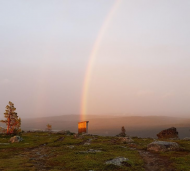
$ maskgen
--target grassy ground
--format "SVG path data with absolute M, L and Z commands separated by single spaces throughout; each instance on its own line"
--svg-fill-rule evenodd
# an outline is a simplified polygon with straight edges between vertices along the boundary
M 173 142 L 177 142 L 180 145 L 181 149 L 180 151 L 175 151 L 164 153 L 160 153 L 160 155 L 168 157 L 173 163 L 175 168 L 179 171 L 190 171 L 190 141 L 180 140 L 177 140 Z
M 72 135 L 63 135 L 47 133 L 23 133 L 22 135 L 23 141 L 18 143 L 9 144 L 7 145 L 0 144 L 0 170 L 13 171 L 24 171 L 47 170 L 56 171 L 60 170 L 71 171 L 87 171 L 91 170 L 98 171 L 115 171 L 125 171 L 123 170 L 132 171 L 143 171 L 145 170 L 143 158 L 139 155 L 138 150 L 146 150 L 146 145 L 155 140 L 151 139 L 133 138 L 134 142 L 130 143 L 122 143 L 115 137 L 86 136 L 76 138 Z M 176 142 L 180 144 L 182 150 L 178 152 L 171 152 L 159 153 L 158 155 L 162 156 L 166 158 L 172 162 L 177 171 L 185 171 L 190 170 L 190 142 L 186 141 L 178 140 Z M 127 157 L 130 161 L 123 163 L 123 166 L 107 165 L 104 163 L 107 161 L 119 157 Z M 0 143 L 7 143 L 11 136 L 0 135 Z M 90 149 L 96 150 L 100 150 L 102 152 L 86 153 L 90 151 Z M 91 144 L 84 145 L 89 142 Z

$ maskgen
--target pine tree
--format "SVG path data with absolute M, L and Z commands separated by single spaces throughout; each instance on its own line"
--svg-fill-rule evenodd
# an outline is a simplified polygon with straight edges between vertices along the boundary
M 122 126 L 121 130 L 121 134 L 124 138 L 126 135 L 126 131 L 124 127 L 125 126 Z
M 5 123 L 7 126 L 7 134 L 15 133 L 16 134 L 20 132 L 21 132 L 20 125 L 21 127 L 21 118 L 18 117 L 16 111 L 15 113 L 16 109 L 17 108 L 15 108 L 13 103 L 9 101 L 9 105 L 6 106 L 6 111 L 5 109 L 4 117 L 6 118 L 5 120 L 1 120 L 1 122 Z
M 47 126 L 46 130 L 49 131 L 53 130 L 52 129 L 52 125 L 48 124 L 45 126 Z

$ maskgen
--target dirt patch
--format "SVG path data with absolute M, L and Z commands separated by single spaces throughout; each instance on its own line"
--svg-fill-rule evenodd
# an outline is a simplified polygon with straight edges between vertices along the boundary
M 54 141 L 54 142 L 63 141 L 65 137 L 60 137 L 60 138 Z
M 170 161 L 165 157 L 158 156 L 160 155 L 155 153 L 154 153 L 144 150 L 138 150 L 139 153 L 143 159 L 145 163 L 145 170 L 148 171 L 176 171 L 172 166 Z
M 32 163 L 34 167 L 38 169 L 40 171 L 45 170 L 43 171 L 47 170 L 50 170 L 51 168 L 46 166 L 46 160 L 51 154 L 50 155 L 51 149 L 49 147 L 41 146 L 38 147 L 33 149 L 29 149 L 22 153 L 21 156 L 28 158 L 30 163 Z

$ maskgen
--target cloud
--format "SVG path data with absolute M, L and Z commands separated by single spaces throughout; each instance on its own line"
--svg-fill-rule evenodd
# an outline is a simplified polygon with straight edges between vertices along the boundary
M 150 90 L 141 90 L 137 92 L 137 96 L 149 96 L 154 94 L 154 92 Z
M 161 97 L 168 99 L 166 98 L 170 98 L 174 96 L 176 94 L 172 91 L 166 93 Z
M 0 83 L 2 85 L 6 85 L 12 82 L 10 80 L 6 78 L 6 79 L 1 80 Z

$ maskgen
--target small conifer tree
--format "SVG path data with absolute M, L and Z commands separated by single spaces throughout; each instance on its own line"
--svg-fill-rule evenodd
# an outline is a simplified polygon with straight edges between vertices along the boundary
M 9 103 L 6 107 L 5 114 L 4 112 L 4 117 L 6 118 L 5 120 L 1 120 L 0 122 L 2 122 L 6 124 L 7 126 L 7 134 L 15 133 L 16 134 L 20 132 L 21 132 L 20 125 L 21 127 L 21 118 L 18 117 L 16 111 L 15 113 L 16 109 L 17 108 L 15 108 L 13 103 L 9 101 Z
M 126 136 L 126 131 L 124 127 L 125 126 L 122 126 L 121 131 L 121 136 L 124 137 Z
M 45 126 L 47 126 L 46 130 L 49 131 L 53 130 L 52 129 L 52 125 L 48 124 Z

